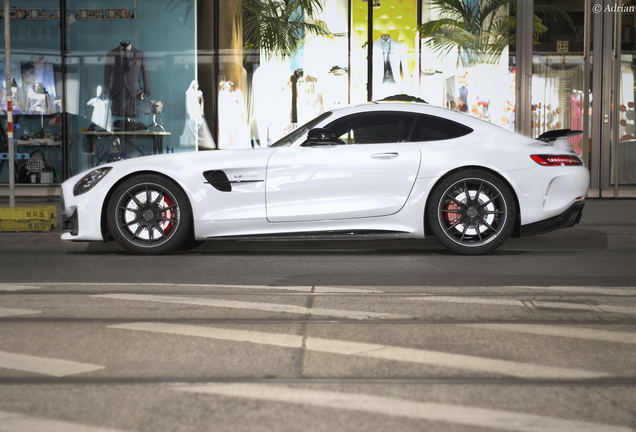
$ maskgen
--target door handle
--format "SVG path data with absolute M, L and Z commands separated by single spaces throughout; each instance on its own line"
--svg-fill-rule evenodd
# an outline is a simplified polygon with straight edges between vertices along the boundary
M 387 152 L 385 153 L 379 153 L 373 154 L 372 153 L 371 158 L 378 159 L 391 159 L 395 158 L 399 156 L 399 153 L 395 152 Z

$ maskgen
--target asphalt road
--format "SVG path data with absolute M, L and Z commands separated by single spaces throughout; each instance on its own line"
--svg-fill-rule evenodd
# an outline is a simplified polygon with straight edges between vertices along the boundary
M 189 253 L 151 258 L 126 255 L 116 248 L 60 249 L 0 249 L 0 431 L 357 431 L 361 430 L 438 431 L 636 431 L 636 247 L 611 248 L 604 243 L 525 248 L 517 243 L 488 256 L 464 257 L 451 254 L 430 242 L 314 243 L 212 243 Z

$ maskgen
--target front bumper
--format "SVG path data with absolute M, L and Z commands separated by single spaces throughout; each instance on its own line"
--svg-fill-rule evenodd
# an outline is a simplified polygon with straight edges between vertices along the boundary
M 521 226 L 520 233 L 520 237 L 536 235 L 556 230 L 570 227 L 580 222 L 582 215 L 582 211 L 585 204 L 583 201 L 578 201 L 573 204 L 564 212 L 558 215 L 545 220 Z

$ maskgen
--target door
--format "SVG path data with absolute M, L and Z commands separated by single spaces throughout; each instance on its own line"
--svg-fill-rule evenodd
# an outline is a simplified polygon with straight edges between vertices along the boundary
M 387 216 L 398 212 L 405 204 L 413 187 L 420 165 L 420 149 L 413 144 L 402 142 L 415 117 L 398 113 L 367 113 L 347 117 L 336 121 L 327 126 L 341 139 L 341 144 L 326 146 L 322 145 L 281 148 L 273 153 L 268 162 L 266 180 L 266 195 L 267 217 L 270 222 L 292 222 L 345 219 Z

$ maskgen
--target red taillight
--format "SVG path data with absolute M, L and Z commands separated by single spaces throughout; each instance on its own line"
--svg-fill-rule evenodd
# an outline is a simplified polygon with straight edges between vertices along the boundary
M 578 166 L 582 165 L 582 161 L 578 157 L 571 155 L 531 155 L 531 158 L 537 163 L 543 166 Z

